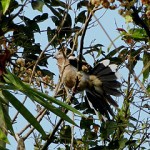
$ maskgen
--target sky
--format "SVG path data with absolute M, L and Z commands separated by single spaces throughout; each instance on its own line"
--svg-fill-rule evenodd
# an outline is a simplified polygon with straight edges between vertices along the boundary
M 117 11 L 105 11 L 104 9 L 95 14 L 97 18 L 100 18 L 100 21 L 103 26 L 108 33 L 112 40 L 113 40 L 120 35 L 116 29 L 117 28 L 125 28 L 129 26 L 129 24 L 125 24 L 125 19 L 118 15 Z M 97 26 L 88 30 L 86 34 L 85 41 L 85 47 L 86 45 L 89 46 L 91 42 L 91 41 L 95 39 L 95 43 L 99 43 L 103 45 L 104 45 L 104 49 L 107 50 L 111 43 L 108 38 L 105 34 L 103 30 L 97 24 Z M 37 33 L 35 34 L 36 38 L 36 43 L 40 43 L 43 50 L 45 48 L 48 43 L 47 38 L 47 34 L 44 32 L 40 33 Z M 55 83 L 57 83 L 58 79 L 58 71 L 56 63 L 56 60 L 50 58 L 48 63 L 49 63 L 48 67 L 50 70 L 51 71 L 55 73 Z M 29 4 L 25 9 L 24 14 L 25 16 L 29 16 L 29 18 L 33 18 L 38 14 L 43 14 L 36 10 L 34 12 Z M 27 123 L 20 114 L 19 117 L 17 124 L 14 126 L 14 130 L 18 131 Z M 47 22 L 40 23 L 40 29 L 42 30 L 46 30 L 47 28 L 47 26 L 54 26 L 54 24 L 50 21 L 45 21 Z M 8 145 L 7 148 L 11 150 L 17 149 L 16 148 L 16 142 L 10 135 L 9 138 L 11 145 Z M 31 138 L 26 141 L 26 149 L 29 150 L 29 149 L 32 150 L 33 148 L 34 140 Z M 25 105 L 30 109 L 36 109 L 34 104 L 33 104 L 28 100 Z M 119 39 L 115 41 L 115 45 L 120 46 L 125 43 L 120 39 Z M 43 13 L 48 12 L 50 17 L 51 15 L 51 13 L 48 8 L 44 7 L 43 9 Z M 42 124 L 44 129 L 48 129 L 46 130 L 49 131 L 49 129 L 46 122 L 45 120 Z M 126 79 L 127 73 L 128 72 L 124 72 L 124 70 L 121 71 L 121 76 Z M 12 117 L 15 113 L 15 111 L 12 107 L 10 110 L 10 115 L 12 115 Z M 87 59 L 88 63 L 92 64 L 90 57 Z M 120 107 L 121 106 L 123 101 L 121 100 L 119 103 Z M 19 22 L 18 18 L 14 21 Z M 20 96 L 20 99 L 23 99 L 23 96 Z M 140 68 L 143 66 L 137 66 Z

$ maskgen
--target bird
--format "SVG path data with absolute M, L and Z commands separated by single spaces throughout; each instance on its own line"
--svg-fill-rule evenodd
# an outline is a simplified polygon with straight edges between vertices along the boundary
M 83 60 L 81 64 L 81 70 L 78 71 L 78 67 L 79 61 L 75 56 L 71 55 L 66 55 L 66 52 L 63 50 L 58 50 L 55 54 L 55 56 L 54 56 L 57 61 L 58 68 L 61 76 L 62 82 L 66 88 L 72 90 L 75 86 L 78 78 L 78 83 L 76 91 L 78 92 L 85 91 L 87 101 L 89 102 L 90 107 L 94 110 L 97 115 L 101 115 L 102 120 L 110 120 L 110 116 L 114 117 L 114 113 L 111 107 L 111 105 L 115 107 L 115 108 L 119 108 L 117 102 L 111 97 L 114 96 L 120 96 L 121 94 L 120 90 L 121 86 L 121 84 L 118 80 L 118 76 L 117 65 L 115 64 L 110 64 L 110 60 L 107 59 L 100 62 L 92 68 L 87 62 Z

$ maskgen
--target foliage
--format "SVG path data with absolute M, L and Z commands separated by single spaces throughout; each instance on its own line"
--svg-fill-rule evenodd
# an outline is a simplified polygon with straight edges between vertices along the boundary
M 0 145 L 1 149 L 6 149 L 6 144 L 12 144 L 7 135 L 11 135 L 15 139 L 18 144 L 18 148 L 27 146 L 27 138 L 34 137 L 34 149 L 44 149 L 52 145 L 56 145 L 57 149 L 82 149 L 80 150 L 93 149 L 147 149 L 149 134 L 149 121 L 148 111 L 150 108 L 149 104 L 150 90 L 149 76 L 150 68 L 150 48 L 149 44 L 150 40 L 150 4 L 148 0 L 134 1 L 130 0 L 91 0 L 91 2 L 85 0 L 77 1 L 67 0 L 69 1 L 51 0 L 10 0 L 1 0 L 0 3 Z M 103 59 L 110 59 L 112 63 L 118 64 L 120 71 L 124 73 L 122 79 L 122 95 L 119 110 L 118 108 L 115 117 L 112 121 L 101 122 L 87 105 L 83 93 L 79 94 L 72 93 L 71 97 L 68 98 L 64 89 L 61 85 L 61 78 L 57 85 L 54 82 L 54 76 L 56 72 L 51 71 L 54 52 L 61 48 L 66 48 L 72 52 L 82 57 L 89 58 L 94 61 L 94 65 Z M 95 15 L 102 10 L 113 11 L 118 11 L 118 15 L 121 15 L 128 26 L 127 28 L 123 27 L 117 29 L 119 36 L 115 40 L 111 40 L 108 33 L 101 24 L 99 20 Z M 85 43 L 87 31 L 95 29 L 95 21 L 111 41 L 111 43 L 107 50 L 102 43 L 95 43 L 93 38 L 90 43 Z M 18 114 L 21 114 L 27 121 L 27 125 L 23 124 L 20 130 L 16 130 L 15 125 L 19 123 L 19 119 Z M 44 41 L 48 43 L 43 47 L 42 42 L 38 43 L 36 38 L 42 36 L 43 33 L 45 37 Z M 17 110 L 16 114 L 9 113 L 13 107 Z M 34 105 L 34 108 L 25 105 L 25 101 Z M 72 120 L 67 114 L 69 109 L 72 113 Z M 118 40 L 122 40 L 122 44 L 114 44 Z M 48 128 L 43 126 L 42 122 L 46 121 Z M 26 14 L 28 6 L 31 12 Z M 30 13 L 36 13 L 32 19 Z M 42 30 L 42 24 L 46 25 Z M 51 96 L 53 91 L 55 96 Z M 58 100 L 54 97 L 60 98 Z

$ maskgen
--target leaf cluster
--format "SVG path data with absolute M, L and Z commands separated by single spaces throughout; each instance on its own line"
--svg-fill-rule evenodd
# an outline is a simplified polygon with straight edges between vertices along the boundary
M 62 147 L 82 150 L 89 149 L 100 149 L 104 150 L 111 149 L 145 149 L 148 142 L 149 130 L 149 117 L 147 117 L 149 107 L 150 86 L 149 82 L 150 62 L 150 53 L 149 40 L 150 38 L 149 5 L 147 1 L 141 1 L 143 5 L 139 5 L 138 2 L 130 1 L 126 0 L 117 2 L 112 0 L 103 1 L 97 4 L 96 1 L 88 1 L 84 0 L 72 2 L 73 1 L 49 0 L 32 0 L 34 1 L 23 0 L 19 1 L 15 0 L 1 0 L 0 3 L 0 148 L 5 149 L 6 142 L 8 145 L 10 140 L 6 138 L 9 133 L 15 138 L 19 146 L 19 141 L 25 142 L 31 133 L 35 139 L 35 149 L 43 149 L 52 144 L 57 145 L 58 149 L 63 149 Z M 95 112 L 87 104 L 86 99 L 82 93 L 77 95 L 73 94 L 70 99 L 66 96 L 66 92 L 61 84 L 58 88 L 54 83 L 54 73 L 47 68 L 52 66 L 53 53 L 58 49 L 67 49 L 70 53 L 79 55 L 79 59 L 84 57 L 93 60 L 93 66 L 105 59 L 110 59 L 111 63 L 117 64 L 120 70 L 123 69 L 122 90 L 122 103 L 116 111 L 116 116 L 109 121 L 102 122 L 95 116 Z M 112 41 L 108 49 L 100 43 L 95 43 L 93 39 L 89 45 L 85 42 L 87 31 L 95 28 L 95 15 L 99 10 L 107 8 L 115 11 L 118 6 L 119 12 L 124 18 L 127 23 L 135 25 L 128 29 L 118 28 L 119 33 L 119 37 Z M 18 113 L 13 119 L 8 110 L 13 107 L 30 123 L 19 132 L 14 129 L 14 123 L 18 124 Z M 20 99 L 16 93 L 20 93 L 25 96 L 26 100 L 34 103 L 37 109 L 37 118 L 34 114 Z M 41 35 L 44 33 L 46 35 L 44 40 L 48 43 L 43 50 L 43 43 L 36 43 L 36 35 Z M 42 119 L 48 121 L 48 125 L 53 127 L 47 133 L 45 128 L 40 123 Z M 26 7 L 30 7 L 31 12 L 38 12 L 33 18 L 25 14 Z M 59 88 L 58 94 L 59 100 L 51 96 L 51 91 L 57 90 Z M 115 40 L 120 39 L 125 43 L 115 46 Z M 66 114 L 69 109 L 73 114 L 73 120 Z M 30 126 L 31 128 L 27 135 L 23 134 Z M 42 24 L 48 24 L 43 31 L 41 27 Z M 65 103 L 69 99 L 73 107 Z M 37 131 L 35 136 L 34 128 Z M 49 11 L 45 12 L 45 8 Z M 135 111 L 131 110 L 135 107 Z M 96 23 L 99 24 L 98 19 Z

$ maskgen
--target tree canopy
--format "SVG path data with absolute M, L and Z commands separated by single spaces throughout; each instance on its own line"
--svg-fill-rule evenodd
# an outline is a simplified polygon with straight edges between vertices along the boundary
M 59 0 L 1 0 L 0 3 L 0 149 L 5 149 L 14 144 L 11 140 L 17 143 L 15 148 L 22 150 L 30 145 L 32 148 L 42 150 L 48 149 L 85 150 L 93 150 L 100 149 L 104 150 L 111 149 L 148 149 L 150 132 L 149 128 L 150 120 L 149 116 L 150 88 L 149 78 L 150 66 L 150 0 L 144 0 L 138 1 L 132 0 L 70 0 L 63 1 Z M 79 61 L 84 58 L 94 66 L 102 60 L 109 59 L 112 63 L 117 64 L 121 77 L 120 81 L 122 85 L 121 90 L 122 96 L 114 99 L 119 103 L 119 108 L 114 110 L 116 116 L 109 121 L 103 122 L 97 117 L 92 109 L 86 103 L 84 92 L 80 93 L 70 92 L 72 96 L 68 97 L 60 77 L 57 82 L 53 80 L 58 73 L 50 69 L 58 66 L 53 66 L 54 54 L 58 49 L 67 49 L 72 54 L 79 56 Z M 105 18 L 105 13 L 109 11 L 110 13 L 117 12 L 117 16 L 122 16 L 128 27 L 117 27 L 116 21 L 116 30 L 119 36 L 113 40 L 101 22 L 101 18 Z M 86 33 L 90 30 L 90 35 L 97 27 L 104 32 L 110 43 L 111 44 L 104 48 L 103 43 L 97 43 L 96 39 L 89 40 Z M 41 37 L 46 38 L 39 43 L 36 39 Z M 33 13 L 35 14 L 33 18 L 29 15 Z M 116 41 L 121 40 L 121 45 Z M 104 38 L 101 35 L 97 38 Z M 48 44 L 43 45 L 42 41 Z M 107 22 L 109 23 L 111 29 L 111 22 Z M 89 42 L 84 42 L 88 39 Z

